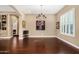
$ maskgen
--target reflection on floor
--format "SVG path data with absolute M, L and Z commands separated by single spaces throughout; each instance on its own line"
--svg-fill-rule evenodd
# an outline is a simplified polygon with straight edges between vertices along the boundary
M 18 37 L 14 37 L 10 39 L 0 39 L 0 53 L 4 53 L 15 54 L 25 54 L 23 53 L 28 54 L 70 54 L 75 53 L 73 54 L 79 53 L 79 51 L 68 45 L 61 41 L 58 40 L 60 39 L 54 38 L 30 38 L 20 39 L 20 41 Z

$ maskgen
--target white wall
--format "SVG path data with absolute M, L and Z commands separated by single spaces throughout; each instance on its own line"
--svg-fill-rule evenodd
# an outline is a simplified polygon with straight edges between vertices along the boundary
M 45 23 L 46 27 L 45 30 L 36 30 L 36 20 L 39 20 L 37 19 L 36 18 L 37 15 L 25 15 L 26 25 L 26 30 L 29 30 L 29 35 L 32 37 L 50 37 L 55 36 L 56 28 L 55 29 L 56 25 L 55 22 L 56 24 L 55 20 L 56 20 L 54 15 L 46 15 L 47 17 L 47 19 L 45 19 Z

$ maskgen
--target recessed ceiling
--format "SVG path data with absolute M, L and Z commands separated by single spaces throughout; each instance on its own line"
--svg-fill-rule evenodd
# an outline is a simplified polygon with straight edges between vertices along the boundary
M 65 6 L 63 5 L 41 5 L 43 6 L 39 5 L 13 5 L 13 6 L 24 14 L 38 14 L 42 13 L 47 14 L 55 14 Z M 15 12 L 17 10 L 14 10 L 11 6 L 7 5 L 0 5 L 0 11 L 7 12 Z
M 39 5 L 14 5 L 16 8 L 25 14 L 37 14 L 41 13 L 48 14 L 55 14 L 65 6 L 63 5 L 41 5 L 43 6 Z

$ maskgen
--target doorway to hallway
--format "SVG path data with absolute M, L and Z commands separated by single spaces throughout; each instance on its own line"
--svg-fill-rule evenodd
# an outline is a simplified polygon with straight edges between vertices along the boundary
M 11 34 L 12 36 L 16 35 L 19 36 L 19 17 L 16 15 L 11 15 Z

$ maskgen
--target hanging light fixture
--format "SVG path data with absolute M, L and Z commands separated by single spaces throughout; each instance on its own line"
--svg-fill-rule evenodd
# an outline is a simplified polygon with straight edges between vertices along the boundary
M 40 5 L 41 9 L 41 13 L 36 16 L 36 19 L 41 18 L 48 18 L 43 14 L 42 10 L 43 12 L 43 5 Z

